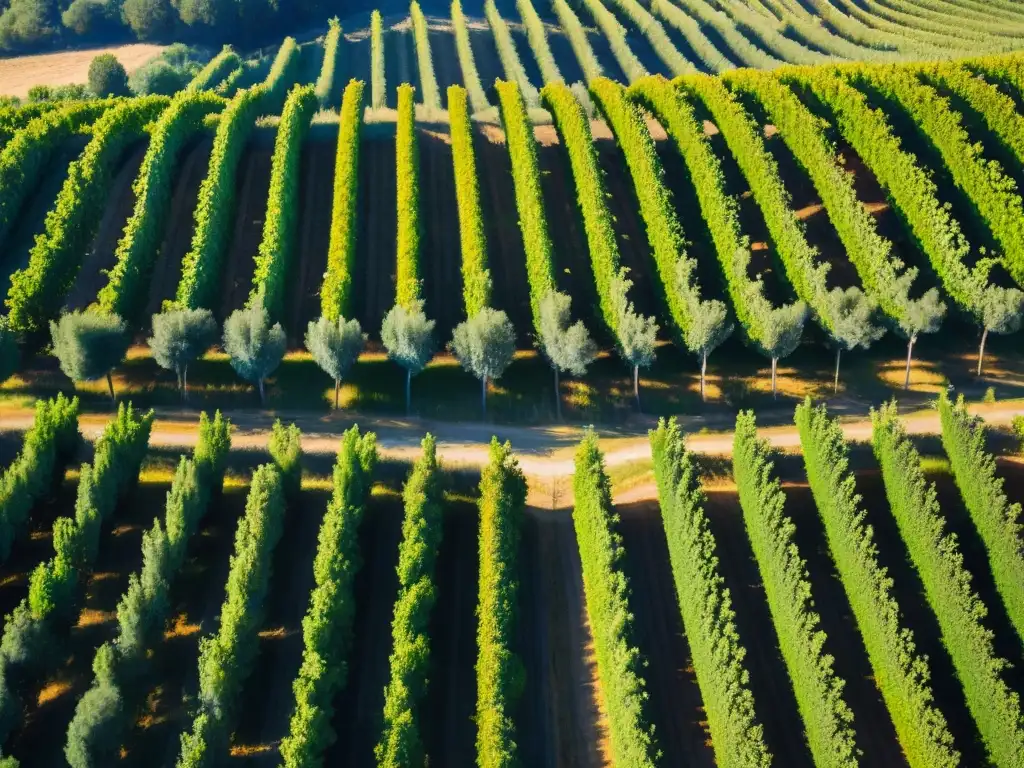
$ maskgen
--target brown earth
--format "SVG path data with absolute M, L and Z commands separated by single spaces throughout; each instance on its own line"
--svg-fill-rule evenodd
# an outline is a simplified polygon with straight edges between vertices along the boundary
M 359 209 L 356 248 L 356 267 L 352 279 L 352 315 L 360 321 L 365 332 L 378 339 L 382 318 L 392 307 L 395 295 L 396 233 L 397 202 L 394 135 L 364 140 L 360 148 L 358 205 Z
M 334 172 L 336 157 L 336 140 L 309 140 L 302 149 L 299 204 L 298 239 L 295 252 L 295 262 L 290 267 L 292 294 L 288 297 L 286 329 L 294 345 L 299 345 L 308 323 L 320 315 L 320 289 L 327 264 L 333 202 Z
M 88 69 L 94 57 L 111 52 L 123 65 L 129 73 L 160 53 L 165 46 L 139 43 L 115 47 L 78 50 L 47 54 L 15 57 L 0 59 L 0 94 L 26 97 L 31 87 L 42 84 L 53 86 L 82 83 L 87 81 Z

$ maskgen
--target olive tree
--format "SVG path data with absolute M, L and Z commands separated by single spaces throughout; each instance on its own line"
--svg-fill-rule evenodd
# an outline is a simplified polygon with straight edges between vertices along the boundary
M 269 316 L 260 301 L 250 307 L 237 310 L 230 315 L 224 324 L 223 343 L 232 367 L 241 378 L 257 386 L 261 404 L 265 404 L 265 380 L 280 364 L 286 349 L 286 336 L 278 322 L 271 327 Z
M 597 357 L 598 349 L 581 320 L 571 324 L 571 298 L 568 294 L 551 291 L 540 301 L 540 346 L 554 373 L 554 386 L 557 418 L 561 420 L 561 402 L 559 376 L 560 372 L 567 372 L 577 376 L 583 376 L 588 366 Z
M 702 300 L 697 290 L 694 289 L 691 274 L 695 267 L 693 262 L 687 258 L 679 258 L 676 267 L 676 288 L 687 306 L 691 320 L 690 325 L 684 331 L 684 342 L 687 348 L 700 357 L 700 391 L 702 399 L 705 399 L 706 370 L 708 357 L 716 349 L 730 336 L 734 329 L 734 325 L 730 320 L 726 304 L 718 300 Z
M 387 350 L 389 358 L 406 370 L 406 380 L 405 397 L 407 414 L 411 409 L 411 377 L 423 370 L 436 350 L 433 334 L 435 321 L 427 319 L 423 310 L 423 301 L 418 301 L 410 309 L 400 305 L 394 306 L 384 318 L 381 331 L 382 342 Z
M 901 335 L 907 339 L 907 354 L 904 389 L 909 389 L 912 355 L 912 351 L 920 334 L 928 334 L 937 332 L 946 313 L 946 304 L 941 301 L 937 289 L 931 288 L 917 300 L 907 300 L 905 304 L 906 310 L 898 325 L 898 329 Z
M 59 319 L 50 323 L 53 351 L 59 362 L 61 370 L 71 379 L 76 382 L 97 380 L 105 376 L 107 381 L 111 400 L 116 404 L 111 372 L 124 358 L 129 344 L 129 338 L 124 321 L 117 315 L 88 311 L 63 314 Z
M 203 355 L 213 344 L 217 335 L 217 326 L 211 311 L 207 309 L 184 309 L 174 309 L 152 316 L 152 336 L 147 340 L 155 360 L 160 367 L 175 372 L 182 400 L 187 400 L 187 373 L 189 364 Z
M 1015 333 L 1020 329 L 1024 307 L 1024 294 L 1019 289 L 990 286 L 982 293 L 979 310 L 982 332 L 978 355 L 977 376 L 982 376 L 986 340 L 989 333 L 1002 334 Z
M 317 320 L 309 322 L 305 338 L 305 346 L 319 367 L 333 379 L 335 387 L 334 394 L 334 409 L 339 408 L 339 394 L 341 381 L 357 360 L 365 345 L 367 337 L 362 331 L 360 323 L 357 319 L 347 320 L 340 316 L 336 322 L 323 316 Z
M 628 290 L 633 284 L 626 276 L 626 270 L 622 270 L 619 275 L 612 279 L 610 288 L 612 305 L 616 322 L 617 341 L 619 354 L 633 369 L 633 388 L 638 410 L 641 410 L 639 390 L 639 369 L 649 367 L 655 359 L 657 334 L 659 328 L 653 317 L 645 317 L 636 312 L 633 304 L 628 298 Z
M 865 349 L 884 335 L 885 329 L 873 322 L 878 304 L 857 287 L 850 287 L 844 290 L 836 288 L 829 295 L 829 300 L 832 304 L 832 317 L 836 319 L 835 325 L 831 330 L 830 339 L 836 351 L 834 378 L 834 393 L 838 390 L 841 355 L 843 351 L 851 351 L 859 347 Z
M 762 341 L 765 351 L 771 360 L 771 388 L 773 397 L 777 397 L 777 365 L 779 360 L 792 354 L 799 344 L 808 312 L 806 305 L 800 300 L 792 304 L 769 309 L 764 312 L 764 331 Z
M 450 349 L 464 368 L 481 380 L 481 397 L 482 413 L 486 416 L 487 381 L 499 379 L 512 360 L 515 352 L 515 335 L 513 327 L 505 312 L 486 307 L 472 317 L 455 327 Z

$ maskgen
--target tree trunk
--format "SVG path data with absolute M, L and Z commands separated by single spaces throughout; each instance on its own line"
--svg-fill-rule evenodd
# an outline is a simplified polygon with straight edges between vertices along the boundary
M 407 417 L 411 412 L 411 369 L 407 370 L 406 390 L 405 394 L 406 396 L 406 411 Z
M 336 411 L 339 407 L 339 399 L 340 383 L 340 379 L 335 379 L 334 404 L 334 408 Z
M 777 366 L 778 358 L 773 357 L 771 361 L 771 386 L 773 398 L 777 399 Z
M 487 384 L 488 378 L 485 374 L 481 380 L 482 385 L 481 390 L 481 395 L 482 413 L 484 418 L 486 419 L 487 411 L 487 402 L 486 398 L 487 392 Z
M 188 402 L 187 377 L 187 365 L 183 368 L 182 383 L 182 397 L 184 402 Z
M 112 403 L 116 408 L 116 401 L 112 379 L 111 371 L 107 371 L 106 378 L 108 384 L 109 392 L 111 399 Z
M 559 383 L 559 372 L 557 367 L 553 366 L 554 376 L 554 385 L 556 408 L 556 417 L 559 422 L 562 419 L 561 414 L 560 388 Z
M 835 373 L 834 380 L 834 394 L 838 392 L 839 375 L 841 355 L 842 348 L 837 346 L 836 355 Z
M 700 392 L 703 402 L 706 402 L 705 383 L 707 359 L 707 352 L 702 352 L 702 359 L 700 381 Z
M 988 330 L 987 328 L 983 330 L 980 344 L 978 361 L 977 372 L 978 377 L 982 376 L 985 347 L 987 339 Z
M 265 396 L 264 381 L 261 377 L 258 382 L 258 388 L 261 406 L 265 404 Z
M 912 338 L 908 340 L 908 349 L 906 367 L 904 389 L 907 390 L 909 389 L 911 370 L 912 351 L 916 338 Z
M 639 366 L 634 364 L 634 395 L 636 400 L 638 412 L 642 413 L 639 391 Z

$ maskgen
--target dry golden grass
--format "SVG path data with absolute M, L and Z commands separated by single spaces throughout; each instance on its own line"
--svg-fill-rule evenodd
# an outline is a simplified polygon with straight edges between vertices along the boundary
M 64 680 L 54 680 L 47 683 L 40 691 L 37 698 L 37 706 L 41 707 L 56 700 L 71 690 L 71 682 Z
M 149 44 L 133 44 L 123 46 L 72 51 L 0 59 L 0 93 L 24 98 L 34 85 L 47 85 L 54 86 L 86 83 L 89 65 L 95 56 L 107 53 L 113 53 L 129 72 L 137 68 L 161 52 L 165 46 Z

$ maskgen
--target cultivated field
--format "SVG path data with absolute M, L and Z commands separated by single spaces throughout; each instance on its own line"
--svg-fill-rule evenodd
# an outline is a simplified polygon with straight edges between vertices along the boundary
M 139 43 L 107 48 L 91 49 L 0 59 L 0 94 L 25 98 L 32 87 L 36 85 L 57 86 L 84 83 L 87 79 L 89 65 L 95 56 L 108 53 L 115 55 L 129 73 L 157 55 L 164 49 L 162 45 Z

